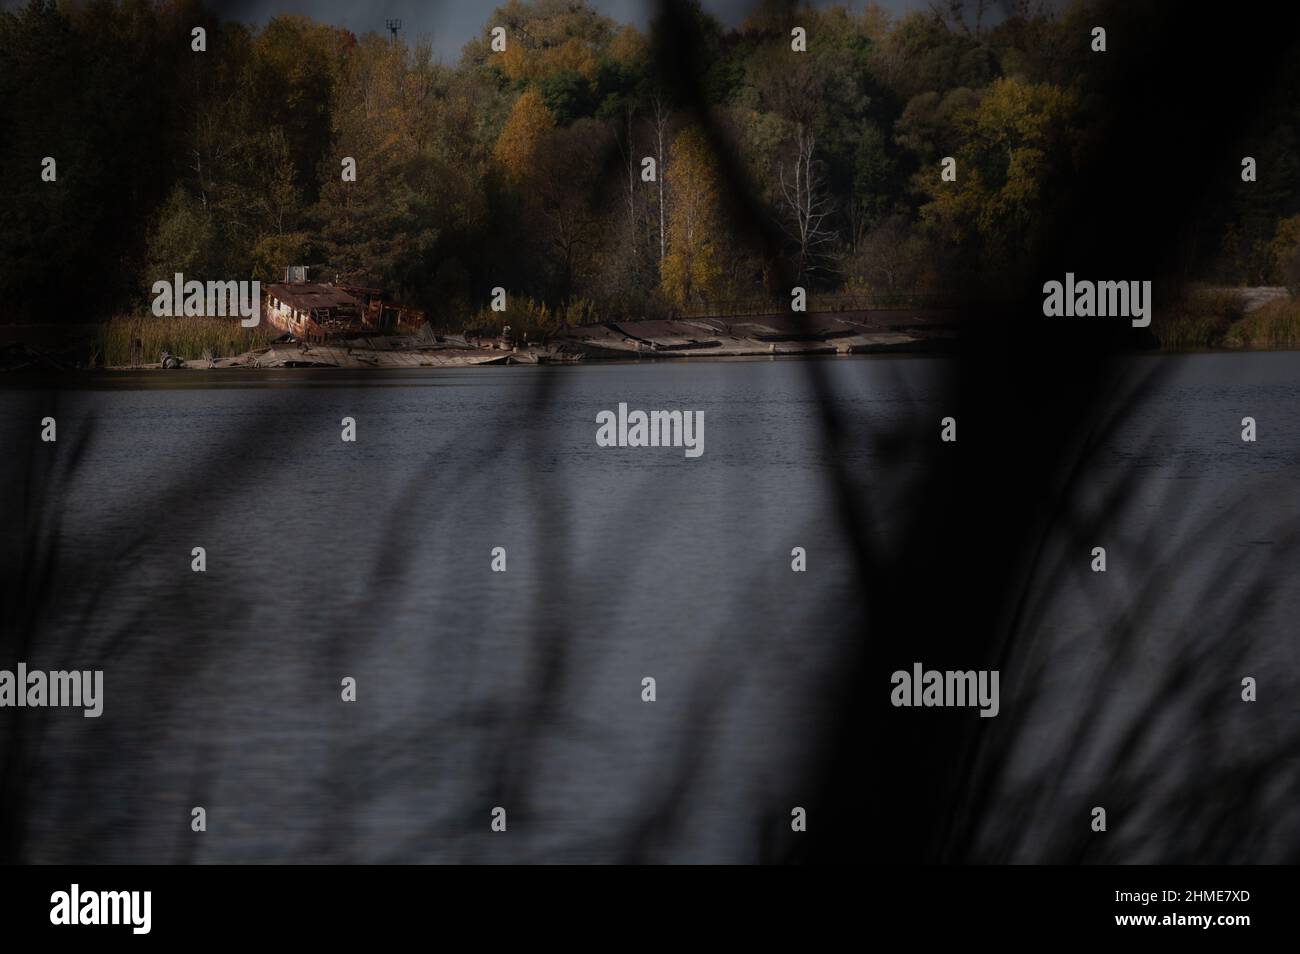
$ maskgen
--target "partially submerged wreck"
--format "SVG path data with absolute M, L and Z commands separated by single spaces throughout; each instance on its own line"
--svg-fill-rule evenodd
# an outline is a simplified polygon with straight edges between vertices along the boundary
M 272 326 L 302 341 L 324 343 L 329 340 L 393 334 L 416 334 L 425 323 L 424 312 L 393 302 L 385 290 L 346 282 L 308 281 L 308 266 L 291 266 L 286 269 L 285 281 L 266 286 L 266 317 Z
M 370 330 L 363 318 L 360 302 L 347 293 L 331 284 L 303 283 L 275 283 L 267 286 L 266 319 L 276 328 L 305 341 L 323 342 L 332 337 L 344 337 L 364 335 Z

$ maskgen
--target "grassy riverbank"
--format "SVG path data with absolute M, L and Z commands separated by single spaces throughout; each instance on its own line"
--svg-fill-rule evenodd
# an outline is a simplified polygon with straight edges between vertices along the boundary
M 1300 302 L 1293 300 L 1269 302 L 1234 323 L 1225 334 L 1222 344 L 1226 348 L 1287 350 L 1300 348 Z
M 98 326 L 98 345 L 101 363 L 110 366 L 124 366 L 132 364 L 132 342 L 138 338 L 141 343 L 141 361 L 157 363 L 161 352 L 166 351 L 190 361 L 199 360 L 207 354 L 215 358 L 232 357 L 266 345 L 281 333 L 263 321 L 253 328 L 245 328 L 236 319 L 213 317 L 156 317 L 118 316 Z
M 1241 295 L 1230 290 L 1209 290 L 1191 293 L 1152 320 L 1151 330 L 1163 350 L 1194 350 L 1215 349 L 1238 350 L 1283 350 L 1300 349 L 1300 299 L 1286 298 L 1267 302 L 1248 311 Z

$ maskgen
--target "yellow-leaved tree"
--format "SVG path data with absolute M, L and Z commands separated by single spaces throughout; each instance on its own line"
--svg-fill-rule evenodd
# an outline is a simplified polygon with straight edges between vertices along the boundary
M 515 102 L 501 132 L 494 149 L 494 157 L 502 166 L 510 182 L 517 184 L 525 180 L 532 169 L 539 144 L 556 123 L 536 89 L 530 89 L 522 93 Z
M 677 305 L 688 305 L 697 300 L 705 304 L 716 291 L 723 270 L 717 258 L 722 238 L 718 175 L 714 156 L 705 135 L 698 127 L 692 126 L 682 131 L 671 146 L 667 168 L 664 173 L 668 192 L 667 246 L 661 269 L 661 287 L 667 297 Z

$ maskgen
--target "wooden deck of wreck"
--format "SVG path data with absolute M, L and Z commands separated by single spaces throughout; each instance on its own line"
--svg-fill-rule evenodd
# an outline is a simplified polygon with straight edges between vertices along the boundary
M 732 318 L 701 317 L 666 320 L 620 321 L 582 330 L 582 335 L 562 334 L 561 338 L 593 357 L 650 356 L 661 358 L 699 358 L 852 354 L 929 350 L 950 340 L 954 333 L 951 313 L 930 309 L 889 309 L 872 311 L 757 314 Z

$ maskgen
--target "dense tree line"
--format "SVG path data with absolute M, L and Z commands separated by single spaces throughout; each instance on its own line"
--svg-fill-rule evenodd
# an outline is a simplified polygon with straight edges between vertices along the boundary
M 220 20 L 196 0 L 100 0 L 68 6 L 34 0 L 17 12 L 0 14 L 0 202 L 5 210 L 0 286 L 9 319 L 92 318 L 139 306 L 152 280 L 180 271 L 193 278 L 278 278 L 287 263 L 319 264 L 342 278 L 388 287 L 447 326 L 463 326 L 501 285 L 536 324 L 726 308 L 729 302 L 771 294 L 773 274 L 797 274 L 813 293 L 912 293 L 1017 281 L 1017 249 L 1065 225 L 1053 211 L 1098 140 L 1106 108 L 1090 36 L 1098 4 L 1078 1 L 1059 13 L 1025 0 L 994 24 L 956 0 L 894 19 L 874 5 L 861 12 L 761 1 L 738 28 L 725 28 L 695 5 L 682 4 L 707 68 L 687 84 L 662 66 L 665 45 L 683 42 L 658 19 L 644 32 L 614 22 L 579 0 L 512 0 L 492 13 L 454 66 L 437 62 L 427 42 L 392 42 L 292 16 L 276 17 L 260 29 Z M 1188 277 L 1231 282 L 1300 282 L 1300 199 L 1295 189 L 1296 66 L 1286 64 L 1256 155 L 1268 179 L 1206 207 L 1198 228 L 1184 237 Z M 720 185 L 719 148 L 731 149 L 754 196 L 783 236 L 782 267 L 732 220 Z M 57 158 L 57 186 L 39 179 L 45 156 Z M 191 30 L 207 30 L 206 52 L 191 51 Z M 341 179 L 342 157 L 356 159 L 356 182 Z M 491 28 L 506 28 L 506 50 L 493 50 Z M 795 26 L 806 31 L 806 53 L 791 49 Z M 955 159 L 956 181 L 939 176 L 944 157 Z

